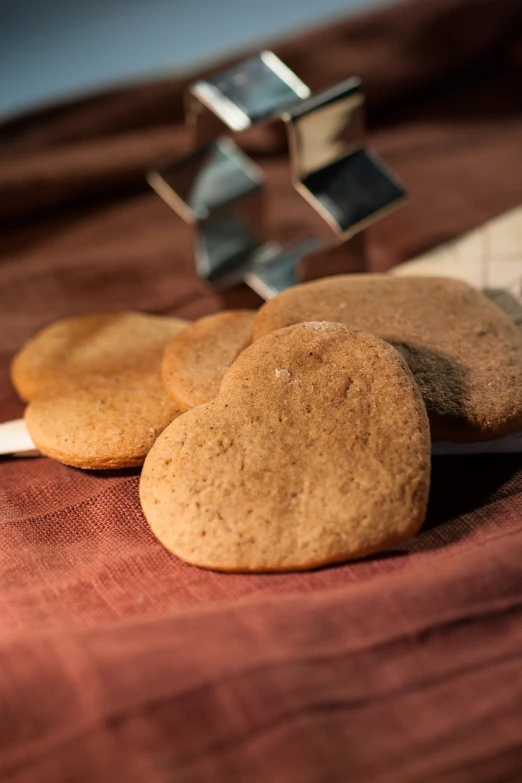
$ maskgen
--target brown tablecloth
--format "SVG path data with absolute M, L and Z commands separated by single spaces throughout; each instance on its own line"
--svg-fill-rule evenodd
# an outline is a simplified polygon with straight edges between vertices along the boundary
M 138 506 L 138 471 L 111 473 L 80 472 L 46 459 L 0 460 L 0 780 L 12 782 L 114 781 L 158 783 L 213 781 L 325 781 L 485 783 L 522 780 L 522 473 L 520 456 L 435 458 L 429 517 L 423 532 L 407 545 L 365 561 L 296 575 L 224 576 L 188 567 L 166 552 L 153 537 Z M 102 94 L 14 119 L 0 127 L 0 417 L 5 420 L 23 413 L 8 380 L 8 361 L 26 338 L 54 318 L 95 310 L 132 308 L 195 317 L 224 307 L 223 298 L 198 292 L 192 267 L 189 232 L 144 184 L 143 171 L 150 163 L 186 150 L 189 141 L 182 126 L 182 80 L 165 80 Z M 315 89 L 359 73 L 368 96 L 371 143 L 409 187 L 410 203 L 371 231 L 369 267 L 384 269 L 522 202 L 522 3 L 518 0 L 421 0 L 329 26 L 273 48 Z M 303 227 L 299 202 L 286 191 L 283 146 L 277 130 L 267 130 L 251 140 L 251 148 L 270 174 L 274 193 L 273 230 L 291 240 Z M 256 295 L 241 288 L 227 296 L 226 306 L 256 305 Z

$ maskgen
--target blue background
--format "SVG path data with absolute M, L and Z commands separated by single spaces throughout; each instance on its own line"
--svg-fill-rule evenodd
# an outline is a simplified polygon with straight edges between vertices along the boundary
M 186 69 L 248 45 L 287 36 L 318 23 L 326 23 L 333 17 L 381 4 L 376 0 L 215 0 L 55 0 L 0 0 L 0 118 L 27 108 L 109 85 L 130 82 Z

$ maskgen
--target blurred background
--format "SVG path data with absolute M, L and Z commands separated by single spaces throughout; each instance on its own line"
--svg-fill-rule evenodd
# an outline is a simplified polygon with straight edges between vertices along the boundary
M 92 0 L 86 3 L 74 0 L 0 0 L 0 119 L 22 111 L 93 90 L 187 69 L 255 43 L 288 36 L 304 28 L 327 23 L 337 16 L 383 4 L 386 0 Z

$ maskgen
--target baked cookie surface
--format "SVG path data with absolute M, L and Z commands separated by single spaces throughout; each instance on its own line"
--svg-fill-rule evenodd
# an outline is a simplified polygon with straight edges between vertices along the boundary
M 39 394 L 29 404 L 25 413 L 25 419 L 31 438 L 40 452 L 67 465 L 87 469 L 114 469 L 141 465 L 157 437 L 181 412 L 163 390 L 158 371 L 156 376 L 142 374 L 134 376 L 130 373 L 122 376 L 104 377 L 94 376 L 73 380 L 61 389 Z
M 429 487 L 430 447 L 428 419 L 421 396 L 405 361 L 393 348 L 374 336 L 338 324 L 305 323 L 271 333 L 246 349 L 226 372 L 217 398 L 180 416 L 160 436 L 146 458 L 140 484 L 141 505 L 152 530 L 167 549 L 193 565 L 230 572 L 286 571 L 311 568 L 377 552 L 415 535 L 424 520 Z
M 214 399 L 217 395 L 224 374 L 242 350 L 250 344 L 252 336 L 252 325 L 256 311 L 242 310 L 222 312 L 202 318 L 192 323 L 171 341 L 166 347 L 162 364 L 162 378 L 164 386 L 171 397 L 181 410 L 185 411 Z
M 254 340 L 273 330 L 304 321 L 323 320 L 342 323 L 373 333 L 395 346 L 407 361 L 421 390 L 429 416 L 433 440 L 480 441 L 495 439 L 522 428 L 522 335 L 509 317 L 477 290 L 463 282 L 446 278 L 426 277 L 396 277 L 385 275 L 350 275 L 327 278 L 288 289 L 261 307 L 254 322 L 253 333 Z
M 45 455 L 72 466 L 91 469 L 121 468 L 141 465 L 155 439 L 180 412 L 162 387 L 160 371 L 161 361 L 165 345 L 188 324 L 180 319 L 126 312 L 94 314 L 60 321 L 45 328 L 26 344 L 14 359 L 12 366 L 13 383 L 22 397 L 30 401 L 25 413 L 27 428 L 37 448 Z
M 41 392 L 45 393 L 54 388 L 63 388 L 62 379 L 72 377 L 81 378 L 91 374 L 111 376 L 115 373 L 149 371 L 151 366 L 159 366 L 165 347 L 169 340 L 187 326 L 187 322 L 181 319 L 130 312 L 113 312 L 90 314 L 56 321 L 43 329 L 34 337 L 27 342 L 14 358 L 11 367 L 11 378 L 17 392 L 26 402 Z

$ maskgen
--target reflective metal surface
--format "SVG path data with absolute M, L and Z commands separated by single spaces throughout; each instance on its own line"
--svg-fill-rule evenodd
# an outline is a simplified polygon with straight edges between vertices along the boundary
M 257 260 L 262 253 L 263 243 L 261 234 L 262 202 L 262 191 L 258 189 L 236 202 L 229 202 L 210 214 L 207 219 L 198 221 L 196 225 L 195 246 L 195 259 L 197 275 L 212 286 L 223 287 L 238 283 L 243 279 L 246 268 Z
M 292 171 L 295 180 L 299 180 L 343 157 L 362 146 L 364 133 L 364 97 L 360 91 L 360 80 L 354 77 L 304 101 L 283 113 L 283 119 L 287 125 Z
M 195 224 L 195 261 L 198 275 L 212 285 L 222 278 L 228 282 L 242 280 L 244 266 L 259 255 L 258 251 L 265 238 L 263 228 L 263 173 L 237 146 L 231 139 L 223 138 L 176 162 L 148 174 L 148 181 L 160 196 L 188 222 Z
M 324 218 L 341 239 L 347 238 L 380 218 L 383 214 L 400 205 L 405 197 L 405 190 L 389 173 L 382 162 L 364 147 L 364 99 L 360 92 L 360 81 L 353 78 L 306 101 L 283 115 L 288 131 L 292 170 L 295 187 Z
M 294 103 L 310 96 L 310 89 L 272 52 L 264 51 L 257 56 L 246 60 L 225 71 L 207 79 L 196 82 L 189 90 L 187 105 L 188 123 L 196 126 L 196 138 L 198 143 L 204 143 L 212 139 L 218 131 L 216 119 L 223 124 L 222 132 L 226 129 L 236 132 L 241 132 L 258 123 L 270 120 L 279 115 L 281 111 Z
M 287 288 L 299 283 L 300 279 L 298 271 L 301 258 L 319 248 L 321 243 L 319 239 L 311 238 L 279 254 L 266 262 L 255 264 L 245 272 L 244 281 L 266 301 Z
M 398 206 L 405 197 L 405 190 L 389 174 L 377 158 L 365 149 L 361 149 L 338 161 L 309 175 L 300 183 L 325 212 L 325 216 L 342 236 L 346 237 L 376 221 L 386 212 Z
M 353 78 L 313 96 L 307 86 L 272 53 L 264 51 L 215 76 L 196 82 L 188 91 L 186 113 L 198 146 L 194 153 L 181 160 L 149 173 L 148 181 L 164 201 L 193 226 L 196 270 L 201 279 L 212 286 L 227 286 L 243 280 L 263 297 L 268 298 L 305 278 L 323 276 L 333 269 L 337 272 L 363 271 L 364 267 L 364 241 L 356 241 L 357 233 L 401 203 L 405 195 L 404 189 L 388 172 L 383 163 L 364 147 L 364 102 L 359 79 Z M 292 248 L 276 248 L 264 223 L 263 172 L 228 136 L 274 120 L 284 120 L 288 138 L 293 187 L 323 219 L 332 232 L 332 240 L 326 247 L 323 240 L 313 237 Z M 350 252 L 305 257 L 319 248 L 330 249 L 350 239 Z

